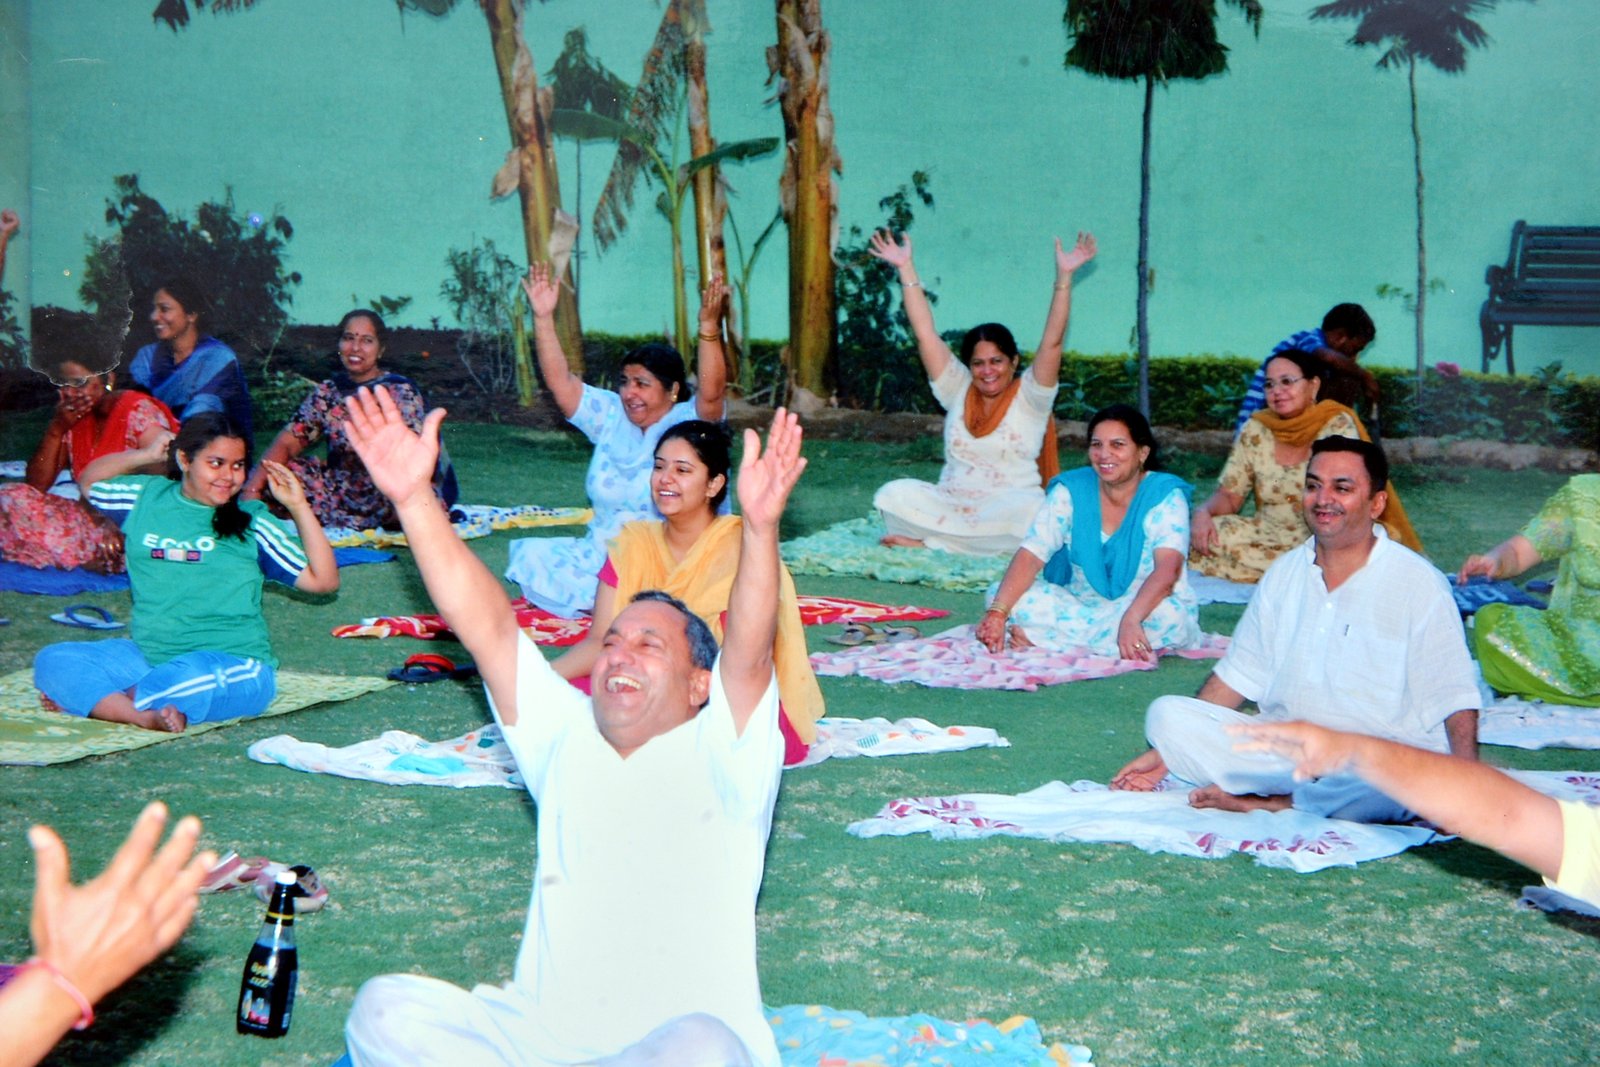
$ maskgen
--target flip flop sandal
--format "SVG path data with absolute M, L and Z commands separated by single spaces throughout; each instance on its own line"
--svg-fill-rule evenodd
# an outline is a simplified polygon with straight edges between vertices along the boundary
M 214 893 L 254 886 L 262 873 L 270 868 L 284 869 L 285 864 L 275 864 L 264 856 L 241 857 L 235 852 L 229 851 L 211 870 L 196 892 L 203 894 Z
M 277 874 L 284 869 L 291 870 L 297 875 L 297 882 L 290 889 L 290 895 L 294 903 L 296 915 L 306 914 L 321 910 L 327 902 L 329 895 L 328 889 L 320 880 L 314 868 L 304 865 L 286 865 L 273 863 L 261 871 L 254 883 L 255 895 L 264 903 L 270 901 Z
M 921 630 L 914 626 L 884 625 L 881 632 L 886 642 L 895 643 L 916 639 L 922 636 Z
M 477 668 L 472 663 L 458 666 L 446 657 L 436 653 L 419 653 L 408 657 L 403 666 L 392 670 L 386 675 L 389 679 L 410 684 L 423 684 L 448 679 L 468 679 L 477 675 Z
M 838 634 L 825 638 L 831 643 L 847 646 L 881 643 L 886 640 L 886 634 L 865 623 L 852 622 L 846 624 Z
M 64 625 L 91 630 L 115 630 L 124 628 L 125 624 L 115 620 L 107 610 L 96 605 L 88 604 L 71 605 L 62 612 L 50 616 L 51 620 Z

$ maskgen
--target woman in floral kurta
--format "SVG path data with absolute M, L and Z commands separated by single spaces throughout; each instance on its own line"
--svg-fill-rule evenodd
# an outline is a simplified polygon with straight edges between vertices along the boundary
M 722 420 L 726 370 L 720 333 L 722 310 L 728 291 L 719 274 L 713 276 L 703 295 L 699 317 L 698 386 L 691 399 L 681 354 L 666 344 L 647 344 L 626 355 L 621 370 L 621 388 L 615 392 L 588 385 L 570 370 L 553 322 L 560 284 L 545 263 L 532 265 L 523 286 L 534 312 L 537 354 L 544 379 L 563 415 L 595 445 L 585 485 L 594 514 L 585 538 L 535 537 L 512 542 L 505 578 L 519 585 L 524 597 L 539 608 L 568 618 L 593 611 L 597 575 L 605 562 L 607 542 L 629 521 L 661 518 L 651 498 L 650 481 L 657 442 L 668 428 L 690 419 Z
M 1095 414 L 1088 426 L 1090 464 L 1054 479 L 1026 537 L 1001 581 L 989 591 L 990 606 L 977 626 L 977 640 L 996 653 L 1007 643 L 1058 650 L 1088 650 L 1105 656 L 1152 661 L 1161 650 L 1189 648 L 1201 641 L 1196 600 L 1185 579 L 1183 563 L 1189 544 L 1189 486 L 1174 476 L 1145 469 L 1156 444 L 1147 421 L 1131 406 L 1115 405 Z
M 350 445 L 347 434 L 345 401 L 360 388 L 385 387 L 410 428 L 420 431 L 427 409 L 420 389 L 407 377 L 382 371 L 378 363 L 386 349 L 388 330 L 377 313 L 360 309 L 347 313 L 339 324 L 339 357 L 344 371 L 318 384 L 269 447 L 262 458 L 287 465 L 295 472 L 320 523 L 326 528 L 359 530 L 398 525 L 392 506 L 372 482 L 365 467 Z M 447 507 L 455 503 L 455 478 L 443 451 L 433 483 Z M 264 466 L 257 467 L 243 489 L 242 499 L 259 499 L 267 480 Z M 320 441 L 326 441 L 326 458 L 304 454 Z
M 1555 703 L 1600 706 L 1600 474 L 1582 474 L 1573 478 L 1552 496 L 1522 531 L 1486 554 L 1470 556 L 1460 571 L 1460 581 L 1476 575 L 1509 579 L 1544 560 L 1559 559 L 1556 581 L 1547 610 L 1494 603 L 1479 610 L 1473 627 L 1475 647 L 1485 679 L 1498 691 Z

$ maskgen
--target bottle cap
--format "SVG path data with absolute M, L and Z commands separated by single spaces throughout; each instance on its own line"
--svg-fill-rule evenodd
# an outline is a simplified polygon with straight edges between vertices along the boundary
M 274 880 L 276 885 L 295 885 L 299 877 L 293 869 L 284 869 L 277 873 Z

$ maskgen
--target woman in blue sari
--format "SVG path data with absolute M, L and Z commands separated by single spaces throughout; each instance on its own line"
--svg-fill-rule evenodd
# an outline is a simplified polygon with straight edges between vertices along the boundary
M 157 341 L 139 349 L 127 371 L 132 381 L 166 404 L 181 422 L 204 412 L 222 412 L 250 439 L 253 434 L 253 418 L 249 393 L 240 363 L 230 347 L 204 332 L 204 297 L 194 285 L 179 278 L 164 283 L 153 295 L 150 319 Z
M 1195 598 L 1185 579 L 1190 486 L 1175 476 L 1147 469 L 1157 446 L 1147 420 L 1132 406 L 1117 404 L 1097 412 L 1088 423 L 1088 466 L 1063 473 L 1049 484 L 1045 502 L 998 586 L 990 589 L 990 605 L 977 626 L 977 639 L 994 653 L 1010 646 L 1085 650 L 1104 655 L 1152 662 L 1160 651 L 1194 646 L 1201 639 Z

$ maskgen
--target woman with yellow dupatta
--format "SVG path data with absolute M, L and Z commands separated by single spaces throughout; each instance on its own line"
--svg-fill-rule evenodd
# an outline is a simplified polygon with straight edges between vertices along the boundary
M 585 639 L 552 662 L 556 672 L 584 689 L 606 633 L 617 613 L 642 591 L 658 590 L 676 597 L 708 624 L 720 644 L 723 638 L 723 621 L 740 554 L 741 518 L 716 514 L 728 491 L 732 436 L 723 424 L 691 419 L 667 429 L 657 444 L 650 484 L 653 500 L 664 520 L 627 522 L 609 545 L 609 554 L 599 576 L 591 627 Z M 815 737 L 815 722 L 825 714 L 822 695 L 809 661 L 794 585 L 786 568 L 782 568 L 774 662 L 778 683 L 786 766 L 801 762 Z
M 1093 235 L 1081 232 L 1070 251 L 1055 241 L 1055 280 L 1044 332 L 1031 365 L 1019 374 L 1020 354 L 1010 330 L 996 322 L 979 325 L 964 336 L 959 362 L 935 329 L 931 309 L 913 261 L 911 238 L 880 231 L 871 236 L 871 254 L 897 270 L 903 304 L 934 394 L 945 411 L 945 464 L 937 485 L 914 479 L 898 479 L 881 486 L 873 500 L 888 529 L 881 543 L 897 547 L 929 548 L 972 555 L 1009 554 L 1016 550 L 1043 501 L 1045 486 L 1060 470 L 1053 411 L 1065 333 L 1068 325 L 1073 274 L 1097 252 Z
M 1267 407 L 1253 414 L 1234 443 L 1214 494 L 1192 514 L 1190 568 L 1197 573 L 1238 582 L 1255 583 L 1278 557 L 1311 536 L 1302 511 L 1305 475 L 1313 441 L 1329 436 L 1371 438 L 1355 411 L 1332 400 L 1317 401 L 1324 366 L 1314 355 L 1290 350 L 1269 361 L 1266 370 Z M 1423 549 L 1391 482 L 1387 486 L 1388 504 L 1379 518 L 1391 538 L 1420 553 Z M 1248 517 L 1238 514 L 1247 498 L 1254 497 L 1255 511 Z

